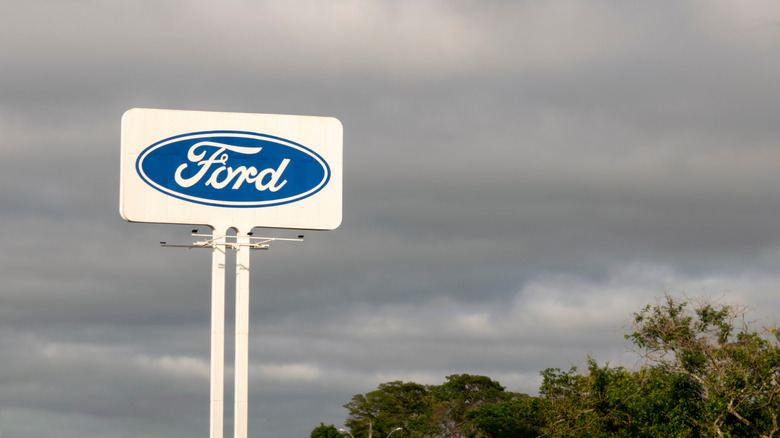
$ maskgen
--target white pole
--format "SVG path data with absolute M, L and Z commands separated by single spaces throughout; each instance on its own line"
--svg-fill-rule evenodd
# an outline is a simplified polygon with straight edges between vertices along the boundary
M 211 397 L 210 408 L 210 438 L 223 438 L 224 404 L 224 359 L 225 295 L 225 255 L 224 236 L 215 239 L 212 251 L 212 286 L 211 341 L 211 382 L 210 393 Z M 216 235 L 215 230 L 211 232 Z
M 236 320 L 235 369 L 235 405 L 234 438 L 246 438 L 248 431 L 247 423 L 248 413 L 248 345 L 249 323 L 249 279 L 250 257 L 249 239 L 248 235 L 243 235 L 238 231 L 236 237 L 237 246 L 236 267 Z

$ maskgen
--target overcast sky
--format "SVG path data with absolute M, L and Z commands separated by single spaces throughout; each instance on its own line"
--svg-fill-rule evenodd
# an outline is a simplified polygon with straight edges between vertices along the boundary
M 780 317 L 780 171 L 780 4 L 772 0 L 722 1 L 534 1 L 464 0 L 108 1 L 0 0 L 0 296 L 0 437 L 130 438 L 207 436 L 209 405 L 210 251 L 161 248 L 158 241 L 188 243 L 190 227 L 125 223 L 118 214 L 120 117 L 132 107 L 326 116 L 338 117 L 344 127 L 344 205 L 342 226 L 336 231 L 308 232 L 305 243 L 282 243 L 252 255 L 249 424 L 251 437 L 304 438 L 321 422 L 342 427 L 350 398 L 394 379 L 439 385 L 451 373 L 487 374 L 512 391 L 536 394 L 544 368 L 581 366 L 589 354 L 601 363 L 636 366 L 623 337 L 630 314 L 664 293 L 712 296 L 757 308 L 756 317 Z M 232 362 L 232 325 L 229 321 L 226 358 Z M 291 237 L 298 231 L 266 230 L 272 236 Z M 232 411 L 229 379 L 226 410 Z

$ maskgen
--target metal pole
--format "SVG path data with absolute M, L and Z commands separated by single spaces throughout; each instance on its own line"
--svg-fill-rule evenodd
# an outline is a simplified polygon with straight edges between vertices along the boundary
M 236 240 L 237 244 L 236 267 L 236 323 L 235 366 L 235 407 L 234 438 L 246 438 L 248 429 L 247 425 L 248 413 L 248 345 L 249 323 L 249 280 L 250 258 L 249 236 L 237 231 Z
M 212 246 L 212 290 L 210 392 L 210 438 L 223 438 L 224 430 L 224 363 L 225 294 L 226 252 L 229 247 L 236 250 L 236 296 L 234 386 L 234 438 L 247 438 L 248 428 L 248 378 L 249 358 L 248 351 L 249 317 L 250 250 L 255 249 L 268 249 L 270 242 L 278 240 L 293 241 L 303 241 L 303 234 L 295 238 L 253 237 L 237 230 L 234 242 L 229 240 L 225 228 L 212 226 L 212 235 L 197 234 L 197 230 L 193 230 L 193 235 L 211 237 L 190 245 L 171 245 L 164 242 L 159 242 L 165 247 L 206 248 Z M 224 230 L 225 235 L 215 233 Z
M 211 355 L 210 376 L 211 382 L 210 393 L 211 397 L 210 408 L 210 438 L 223 438 L 224 406 L 224 348 L 225 308 L 225 254 L 224 237 L 217 237 L 212 248 L 212 287 L 211 340 Z

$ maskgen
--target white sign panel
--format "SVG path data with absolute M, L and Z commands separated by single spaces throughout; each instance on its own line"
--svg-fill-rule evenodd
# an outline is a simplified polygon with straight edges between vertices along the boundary
M 342 125 L 337 119 L 326 117 L 161 110 L 155 109 L 131 109 L 122 116 L 121 153 L 120 213 L 126 221 L 140 222 L 211 225 L 220 232 L 232 227 L 245 232 L 254 227 L 330 230 L 339 227 L 342 214 Z

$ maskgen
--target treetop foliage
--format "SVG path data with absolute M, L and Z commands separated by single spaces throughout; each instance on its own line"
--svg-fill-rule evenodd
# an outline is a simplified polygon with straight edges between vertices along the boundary
M 417 438 L 636 437 L 754 437 L 771 438 L 780 437 L 780 332 L 774 327 L 755 328 L 747 318 L 747 308 L 704 299 L 686 301 L 667 295 L 633 314 L 630 333 L 625 335 L 643 360 L 642 366 L 634 370 L 600 364 L 588 356 L 586 370 L 549 368 L 541 372 L 542 382 L 537 397 L 508 391 L 490 377 L 465 374 L 449 375 L 440 386 L 397 381 L 380 384 L 375 391 L 356 395 L 344 406 L 348 411 L 346 426 L 354 438 L 412 437 Z M 343 435 L 324 435 L 339 431 L 321 424 L 311 438 L 335 438 Z
M 343 438 L 343 436 L 334 425 L 330 425 L 326 426 L 321 421 L 320 425 L 313 430 L 310 435 L 310 438 Z

